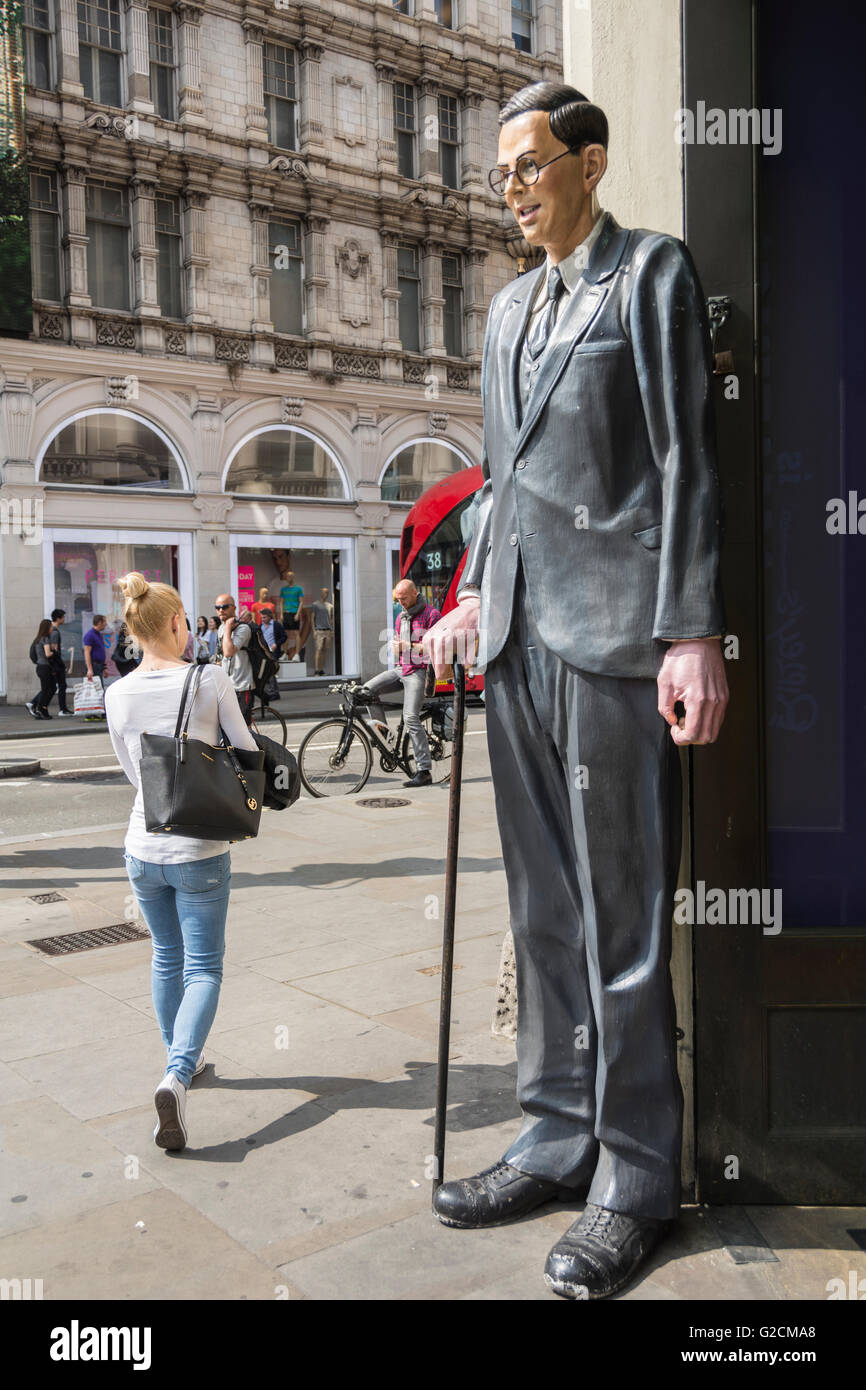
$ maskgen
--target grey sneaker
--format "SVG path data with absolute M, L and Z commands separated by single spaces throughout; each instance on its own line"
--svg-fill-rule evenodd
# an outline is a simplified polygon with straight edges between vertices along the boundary
M 158 1147 L 172 1151 L 182 1150 L 186 1146 L 187 1134 L 185 1122 L 185 1111 L 186 1089 L 174 1073 L 167 1073 L 155 1092 L 154 1098 L 158 1119 L 158 1123 L 154 1130 L 154 1141 Z

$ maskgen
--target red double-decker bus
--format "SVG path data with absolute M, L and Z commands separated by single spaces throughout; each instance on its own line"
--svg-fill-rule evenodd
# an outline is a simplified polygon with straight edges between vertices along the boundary
M 456 606 L 456 593 L 465 563 L 466 552 L 474 523 L 476 496 L 483 483 L 482 468 L 475 466 L 448 476 L 426 490 L 410 510 L 403 527 L 400 546 L 400 576 L 412 580 L 421 593 L 444 614 Z M 483 676 L 467 677 L 466 691 L 480 692 L 483 688 Z M 439 681 L 436 692 L 447 692 L 453 688 L 450 682 Z

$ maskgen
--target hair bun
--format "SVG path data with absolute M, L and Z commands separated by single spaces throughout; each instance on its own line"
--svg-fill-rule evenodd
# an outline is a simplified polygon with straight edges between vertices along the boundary
M 148 592 L 151 586 L 140 572 L 130 572 L 118 581 L 118 585 L 128 600 L 138 599 Z

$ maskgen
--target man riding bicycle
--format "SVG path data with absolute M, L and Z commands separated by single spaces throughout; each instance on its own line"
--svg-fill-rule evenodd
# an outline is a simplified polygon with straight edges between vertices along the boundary
M 440 612 L 425 600 L 411 580 L 403 579 L 395 586 L 392 597 L 402 605 L 395 623 L 394 650 L 397 667 L 379 673 L 360 688 L 367 694 L 373 716 L 387 723 L 385 712 L 378 697 L 386 690 L 394 688 L 402 683 L 404 691 L 404 723 L 412 742 L 417 772 L 404 786 L 417 787 L 432 784 L 431 755 L 426 732 L 421 721 L 420 714 L 424 699 L 428 664 L 421 653 L 422 635 L 441 618 Z

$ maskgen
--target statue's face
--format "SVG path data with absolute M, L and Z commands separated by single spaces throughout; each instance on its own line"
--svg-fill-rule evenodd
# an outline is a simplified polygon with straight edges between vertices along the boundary
M 536 181 L 530 184 L 522 184 L 515 173 L 509 178 L 505 198 L 527 242 L 534 247 L 557 247 L 567 243 L 591 196 L 592 188 L 586 186 L 585 168 L 590 150 L 600 150 L 601 146 L 590 146 L 577 155 L 564 155 L 569 148 L 550 132 L 548 112 L 530 111 L 507 122 L 500 130 L 497 164 L 503 169 L 514 169 L 521 155 L 529 154 L 541 168 Z M 599 180 L 594 177 L 592 187 Z

